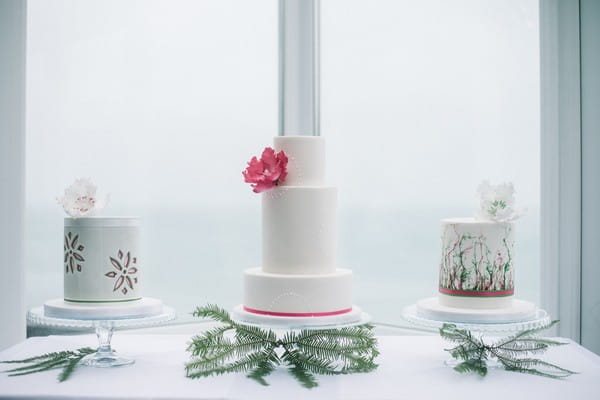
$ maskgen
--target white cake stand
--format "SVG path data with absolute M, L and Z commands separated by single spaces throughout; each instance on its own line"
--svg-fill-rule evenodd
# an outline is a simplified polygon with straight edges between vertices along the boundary
M 278 330 L 313 330 L 334 329 L 365 324 L 369 322 L 371 318 L 368 314 L 363 312 L 359 307 L 353 306 L 352 311 L 342 314 L 329 316 L 307 317 L 290 317 L 263 315 L 245 311 L 242 305 L 237 305 L 232 312 L 232 319 L 236 322 L 248 325 L 273 329 Z
M 175 310 L 169 307 L 163 306 L 162 312 L 159 314 L 134 318 L 106 319 L 72 319 L 51 317 L 45 316 L 43 307 L 37 307 L 30 310 L 27 314 L 27 321 L 33 324 L 50 327 L 75 328 L 94 328 L 99 341 L 99 345 L 96 352 L 87 356 L 82 359 L 82 364 L 89 366 L 106 368 L 133 364 L 134 360 L 119 356 L 111 347 L 111 340 L 115 328 L 139 328 L 159 325 L 177 318 Z
M 459 328 L 488 335 L 495 336 L 514 333 L 526 329 L 536 329 L 548 325 L 551 321 L 549 314 L 543 309 L 536 309 L 534 313 L 530 319 L 512 322 L 494 323 L 484 323 L 462 322 L 425 318 L 419 315 L 416 304 L 403 308 L 402 317 L 409 322 L 420 327 L 432 329 L 439 329 L 446 323 L 455 325 Z

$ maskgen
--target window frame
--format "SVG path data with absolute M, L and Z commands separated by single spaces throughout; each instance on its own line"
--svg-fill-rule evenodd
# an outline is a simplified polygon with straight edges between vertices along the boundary
M 600 294 L 591 287 L 587 277 L 598 277 L 590 252 L 594 245 L 582 248 L 582 236 L 599 238 L 600 224 L 582 224 L 582 215 L 589 216 L 594 195 L 599 189 L 592 172 L 600 167 L 600 162 L 592 158 L 581 146 L 592 139 L 593 126 L 582 124 L 582 71 L 588 70 L 582 63 L 581 52 L 582 34 L 591 35 L 594 30 L 581 31 L 582 7 L 592 7 L 592 0 L 540 0 L 541 136 L 541 305 L 555 319 L 562 321 L 556 333 L 579 341 L 584 337 L 584 345 L 600 349 L 600 337 L 593 335 L 595 327 L 592 323 L 591 305 L 600 303 Z M 2 271 L 17 271 L 6 275 L 5 286 L 12 288 L 8 292 L 0 291 L 0 302 L 10 304 L 17 316 L 2 310 L 2 325 L 10 327 L 6 336 L 0 337 L 0 349 L 23 338 L 25 330 L 24 281 L 23 271 L 24 267 L 25 148 L 24 101 L 15 103 L 14 109 L 0 108 L 0 121 L 7 121 L 9 116 L 20 118 L 22 126 L 13 130 L 1 129 L 0 158 L 2 162 L 0 177 L 5 190 L 0 198 L 0 208 L 11 211 L 16 217 L 6 219 L 0 226 L 0 236 L 2 244 Z M 16 52 L 11 53 L 22 75 L 14 93 L 17 98 L 25 98 L 25 85 L 26 1 L 12 0 L 2 4 L 9 4 L 19 16 L 16 20 L 11 18 L 9 13 L 0 13 L 0 18 L 16 21 L 18 28 L 1 37 L 18 44 Z M 590 96 L 589 100 L 586 96 L 583 110 L 591 110 L 598 100 Z M 0 41 L 0 51 L 5 52 L 4 43 Z M 0 91 L 0 95 L 9 95 L 9 91 Z M 11 257 L 9 264 L 7 255 L 9 249 Z M 599 220 L 597 210 L 593 217 Z

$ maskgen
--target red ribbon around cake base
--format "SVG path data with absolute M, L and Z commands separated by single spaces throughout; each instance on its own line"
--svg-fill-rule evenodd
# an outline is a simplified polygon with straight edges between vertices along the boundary
M 500 297 L 509 296 L 514 294 L 514 289 L 507 290 L 501 291 L 481 291 L 459 290 L 453 290 L 440 287 L 439 290 L 442 293 L 449 295 L 457 296 L 476 297 Z

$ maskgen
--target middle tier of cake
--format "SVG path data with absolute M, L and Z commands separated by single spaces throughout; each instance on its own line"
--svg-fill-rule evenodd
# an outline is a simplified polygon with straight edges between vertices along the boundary
M 301 275 L 279 274 L 269 273 L 260 268 L 252 268 L 244 271 L 244 299 L 243 304 L 245 311 L 264 315 L 287 316 L 327 316 L 347 313 L 352 310 L 352 271 L 344 269 L 335 269 L 332 273 L 313 275 L 305 274 Z
M 262 201 L 262 229 L 263 235 L 262 239 L 263 247 L 262 268 L 264 272 L 276 274 L 308 275 L 333 274 L 336 270 L 337 234 L 337 188 L 332 186 L 286 186 L 275 188 L 263 194 Z

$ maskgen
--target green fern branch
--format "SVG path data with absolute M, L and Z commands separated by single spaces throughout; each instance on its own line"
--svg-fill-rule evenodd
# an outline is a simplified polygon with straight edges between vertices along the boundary
M 20 376 L 40 372 L 47 371 L 52 369 L 63 368 L 58 377 L 59 382 L 65 381 L 72 375 L 82 358 L 95 352 L 93 348 L 86 347 L 71 351 L 66 351 L 54 352 L 18 360 L 0 361 L 0 363 L 11 364 L 30 364 L 3 371 L 10 376 Z
M 225 310 L 215 305 L 202 306 L 193 311 L 194 316 L 211 319 L 222 324 L 194 337 L 186 349 L 191 353 L 191 360 L 185 365 L 186 377 L 197 378 L 233 372 L 245 372 L 249 378 L 262 385 L 269 385 L 265 378 L 281 365 L 286 366 L 289 373 L 304 387 L 311 388 L 318 385 L 315 375 L 330 375 L 371 372 L 378 366 L 374 361 L 378 355 L 377 342 L 372 332 L 373 326 L 367 324 L 359 326 L 338 329 L 290 331 L 278 339 L 274 332 L 263 328 L 236 323 Z
M 559 321 L 553 321 L 547 325 L 534 329 L 525 330 L 491 344 L 486 344 L 481 337 L 475 337 L 470 331 L 458 328 L 453 324 L 444 324 L 440 329 L 440 335 L 445 339 L 457 345 L 447 350 L 454 359 L 463 360 L 453 368 L 460 373 L 471 372 L 484 376 L 488 373 L 487 360 L 495 358 L 505 370 L 524 373 L 553 378 L 564 378 L 576 373 L 542 360 L 528 357 L 532 355 L 544 353 L 550 347 L 568 344 L 555 340 L 536 337 L 538 333 L 555 325 Z

